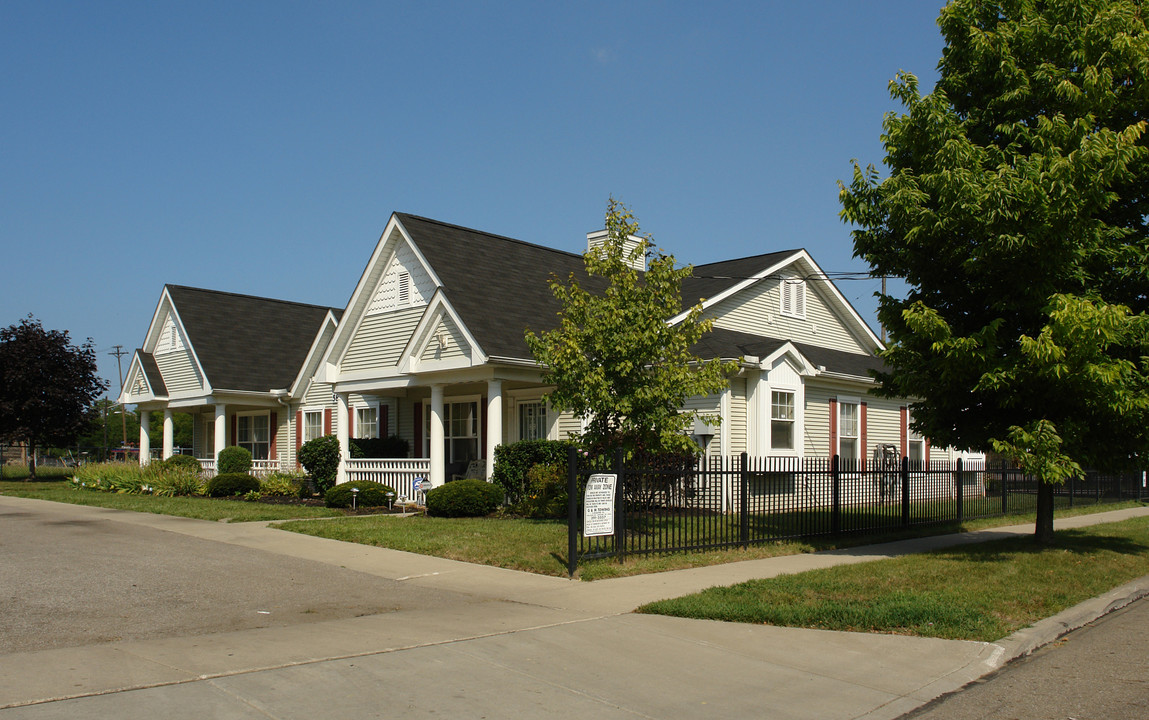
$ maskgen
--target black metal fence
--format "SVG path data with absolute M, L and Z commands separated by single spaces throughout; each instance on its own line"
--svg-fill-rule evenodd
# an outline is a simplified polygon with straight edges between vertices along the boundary
M 848 461 L 837 458 L 751 458 L 745 455 L 674 462 L 665 460 L 624 462 L 621 453 L 610 459 L 581 457 L 571 453 L 568 472 L 569 571 L 573 575 L 580 560 L 642 554 L 727 548 L 786 539 L 883 532 L 917 525 L 959 523 L 968 519 L 1027 512 L 1036 508 L 1037 479 L 1009 466 L 959 460 L 915 463 L 906 458 L 883 461 Z M 1055 507 L 1149 498 L 1145 473 L 1110 474 L 1090 472 L 1054 488 Z M 582 506 L 587 483 L 594 475 L 614 477 L 615 490 L 609 502 L 594 502 L 593 497 L 604 498 L 601 476 L 591 488 L 592 508 Z M 590 529 L 584 527 L 584 517 L 590 517 Z

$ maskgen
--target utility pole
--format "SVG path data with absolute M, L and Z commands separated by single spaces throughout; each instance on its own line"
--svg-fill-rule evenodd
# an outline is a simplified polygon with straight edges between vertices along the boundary
M 120 396 L 123 397 L 123 379 L 121 361 L 121 357 L 129 353 L 122 350 L 122 345 L 114 345 L 115 351 L 107 353 L 116 357 L 120 383 Z M 126 435 L 126 418 L 123 404 L 121 401 L 120 406 L 122 426 L 122 447 L 126 448 L 127 444 Z

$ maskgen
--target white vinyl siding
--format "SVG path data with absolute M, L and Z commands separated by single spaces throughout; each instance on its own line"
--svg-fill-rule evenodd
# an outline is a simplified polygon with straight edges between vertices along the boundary
M 746 383 L 745 378 L 733 378 L 731 382 L 730 405 L 730 417 L 723 420 L 728 424 L 729 450 L 730 454 L 737 454 L 748 450 L 747 439 L 747 406 Z
M 470 348 L 463 334 L 449 318 L 443 317 L 431 334 L 420 360 L 427 361 L 444 360 L 453 358 L 470 357 Z M 446 339 L 446 347 L 442 346 L 439 340 L 440 336 Z
M 816 283 L 806 282 L 805 319 L 782 316 L 781 311 L 780 279 L 764 279 L 708 309 L 705 316 L 715 318 L 715 326 L 752 334 L 788 339 L 797 342 L 862 354 L 868 353 L 870 348 L 864 345 L 847 330 L 822 299 Z
M 829 398 L 837 396 L 837 391 L 822 387 L 812 387 L 807 385 L 805 389 L 805 398 L 803 432 L 804 451 L 807 456 L 828 458 L 830 440 L 829 433 Z
M 865 451 L 865 456 L 873 460 L 877 448 L 885 444 L 900 446 L 900 406 L 896 401 L 872 397 L 862 398 L 867 404 L 867 447 Z
M 428 304 L 435 290 L 434 283 L 405 240 L 399 239 L 395 246 L 396 250 L 373 295 L 365 313 L 369 316 Z
M 154 357 L 169 394 L 191 391 L 203 390 L 202 379 L 193 361 L 189 350 L 185 349 Z
M 582 432 L 582 425 L 580 419 L 571 412 L 567 411 L 560 414 L 557 421 L 557 439 L 564 440 Z
M 351 372 L 394 367 L 408 342 L 425 309 L 420 306 L 390 313 L 372 315 L 365 318 L 350 342 L 347 352 L 342 361 L 341 368 L 343 372 Z

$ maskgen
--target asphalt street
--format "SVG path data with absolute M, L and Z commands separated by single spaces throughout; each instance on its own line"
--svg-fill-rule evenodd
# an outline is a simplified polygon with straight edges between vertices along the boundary
M 1149 718 L 1149 599 L 1144 598 L 1070 633 L 1025 657 L 1019 658 L 959 691 L 942 697 L 902 717 L 906 720 L 1142 720 Z

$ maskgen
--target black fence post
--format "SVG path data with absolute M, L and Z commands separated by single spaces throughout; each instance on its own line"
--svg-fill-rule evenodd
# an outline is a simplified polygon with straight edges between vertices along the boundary
M 839 455 L 835 454 L 831 460 L 832 494 L 831 533 L 835 535 L 840 534 L 841 528 L 840 465 L 840 460 Z
M 568 476 L 567 480 L 568 498 L 568 577 L 572 579 L 577 571 L 578 561 L 578 504 L 579 500 L 577 490 L 577 463 L 578 453 L 574 446 L 568 448 Z
M 740 481 L 740 542 L 744 550 L 748 548 L 749 540 L 749 515 L 748 511 L 749 499 L 749 482 L 748 453 L 744 451 L 740 455 L 740 471 L 739 475 Z
M 624 560 L 626 553 L 626 514 L 625 510 L 626 500 L 625 486 L 624 453 L 623 449 L 616 449 L 614 462 L 616 478 L 615 503 L 616 518 L 615 529 L 615 538 L 616 554 L 620 562 Z
M 959 457 L 956 462 L 954 476 L 956 508 L 956 520 L 959 524 L 963 522 L 963 500 L 964 496 L 963 481 L 963 460 Z
M 908 527 L 910 523 L 910 486 L 909 463 L 908 456 L 903 456 L 901 460 L 900 476 L 901 482 L 901 518 L 903 527 Z

